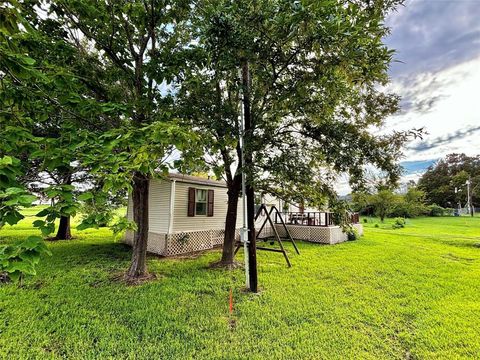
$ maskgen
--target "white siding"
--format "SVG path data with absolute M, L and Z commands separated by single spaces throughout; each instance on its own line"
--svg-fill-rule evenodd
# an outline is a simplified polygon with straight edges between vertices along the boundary
M 150 181 L 149 193 L 150 191 L 149 200 L 149 231 L 156 233 L 167 233 L 169 221 L 169 208 L 170 198 L 171 182 L 169 181 L 155 179 Z M 130 194 L 127 209 L 127 217 L 129 220 L 133 220 L 133 209 L 131 196 Z
M 152 180 L 150 183 L 149 214 L 149 218 L 150 224 L 149 231 L 159 233 L 167 233 L 169 222 L 169 210 L 171 186 L 171 182 L 163 180 Z
M 225 219 L 227 211 L 227 205 L 228 199 L 227 192 L 227 188 L 222 187 L 196 184 L 191 184 L 178 181 L 176 183 L 174 216 L 172 232 L 211 230 L 220 230 L 225 228 Z M 191 187 L 198 189 L 214 189 L 214 216 L 210 217 L 206 216 L 200 216 L 188 217 L 188 188 Z M 236 228 L 241 228 L 243 219 L 241 199 L 239 199 L 237 214 L 237 223 Z

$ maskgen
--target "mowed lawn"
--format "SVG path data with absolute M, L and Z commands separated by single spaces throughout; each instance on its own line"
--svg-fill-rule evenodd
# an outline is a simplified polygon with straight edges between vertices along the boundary
M 407 359 L 480 358 L 480 218 L 456 218 L 426 218 L 407 220 L 406 228 L 394 231 L 388 222 L 375 229 L 375 219 L 365 225 L 365 236 L 358 241 L 329 246 L 299 242 L 301 255 L 294 255 L 291 244 L 287 244 L 293 266 L 287 269 L 283 256 L 264 251 L 258 253 L 260 295 L 244 292 L 244 274 L 242 270 L 232 272 L 208 269 L 208 264 L 219 257 L 219 251 L 208 252 L 196 258 L 182 259 L 164 259 L 152 256 L 148 260 L 149 269 L 158 275 L 157 280 L 138 286 L 127 286 L 112 279 L 129 266 L 130 248 L 116 241 L 107 229 L 74 232 L 75 240 L 48 244 L 54 256 L 42 258 L 37 276 L 26 280 L 22 289 L 13 284 L 0 286 L 0 358 L 10 359 L 47 358 L 216 359 L 328 359 L 363 358 L 369 359 L 402 358 Z M 33 233 L 30 217 L 18 225 L 0 230 L 1 242 L 19 240 Z M 233 289 L 234 309 L 229 313 L 229 289 Z

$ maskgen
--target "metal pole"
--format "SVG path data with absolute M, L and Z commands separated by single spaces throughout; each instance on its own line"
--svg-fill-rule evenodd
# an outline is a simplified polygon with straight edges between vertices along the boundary
M 243 244 L 244 252 L 245 271 L 246 281 L 246 287 L 250 288 L 249 262 L 248 251 L 248 238 L 247 217 L 248 219 L 246 196 L 246 177 L 244 169 L 243 171 L 244 159 L 244 133 L 245 129 L 244 114 L 243 100 L 241 98 L 240 103 L 240 132 L 239 137 L 240 151 L 242 170 L 241 176 L 242 180 L 242 195 L 243 217 L 243 222 L 242 227 L 240 230 L 240 239 Z M 242 71 L 243 70 L 239 69 L 239 76 L 242 80 Z
M 257 262 L 256 257 L 255 222 L 254 218 L 255 208 L 254 189 L 252 183 L 251 174 L 247 179 L 245 188 L 246 192 L 248 239 L 249 274 L 249 287 L 252 292 L 258 292 Z M 243 60 L 242 67 L 242 76 L 244 117 L 245 133 L 247 135 L 247 139 L 252 136 L 252 122 L 250 104 L 250 76 L 248 62 Z M 247 151 L 244 157 L 244 162 L 242 165 L 243 168 L 247 168 L 253 164 L 253 157 L 250 149 L 247 147 Z
M 473 206 L 470 191 L 470 186 L 471 182 L 470 179 L 466 181 L 467 189 L 467 197 L 468 209 L 469 213 L 473 218 L 474 214 L 472 207 Z

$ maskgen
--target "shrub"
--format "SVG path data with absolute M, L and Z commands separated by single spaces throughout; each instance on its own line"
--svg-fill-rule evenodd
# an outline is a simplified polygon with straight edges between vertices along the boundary
M 375 223 L 374 227 L 377 228 L 379 228 L 379 224 L 377 223 Z
M 446 212 L 446 209 L 438 205 L 434 204 L 428 206 L 428 215 L 434 217 L 444 216 Z
M 351 228 L 348 232 L 347 230 L 347 240 L 349 241 L 353 241 L 358 239 L 359 237 L 357 230 L 355 228 Z
M 367 217 L 366 219 L 365 217 L 363 220 L 364 223 L 367 223 L 368 221 Z
M 392 226 L 392 228 L 397 229 L 406 227 L 405 226 L 405 219 L 403 218 L 397 217 L 397 219 L 396 217 Z

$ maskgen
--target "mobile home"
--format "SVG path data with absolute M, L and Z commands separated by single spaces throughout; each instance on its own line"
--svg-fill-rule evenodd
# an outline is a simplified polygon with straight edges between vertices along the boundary
M 223 244 L 228 199 L 226 182 L 179 174 L 169 174 L 168 177 L 150 180 L 149 197 L 149 230 L 147 251 L 165 256 L 172 256 L 210 249 Z M 347 236 L 340 227 L 335 224 L 333 214 L 325 210 L 321 211 L 296 204 L 291 204 L 267 194 L 258 195 L 257 203 L 266 205 L 270 210 L 273 205 L 281 212 L 273 215 L 272 221 L 278 234 L 283 237 L 288 237 L 285 227 L 293 238 L 313 242 L 331 244 L 347 241 Z M 243 222 L 242 202 L 240 198 L 237 210 L 237 240 L 239 236 L 239 230 Z M 256 237 L 261 238 L 266 238 L 274 235 L 274 229 L 268 223 Z M 362 227 L 358 222 L 358 216 L 353 213 L 352 222 L 360 235 L 363 231 Z M 132 202 L 130 197 L 127 209 L 127 219 L 133 220 Z M 125 238 L 125 243 L 132 244 L 133 240 L 133 232 L 127 231 Z M 266 217 L 262 216 L 257 219 L 256 226 L 258 230 Z
M 170 174 L 166 179 L 154 179 L 150 181 L 149 196 L 149 235 L 147 251 L 161 255 L 169 256 L 209 249 L 223 244 L 226 213 L 228 200 L 227 189 L 225 182 L 180 174 Z M 243 220 L 243 214 L 241 201 L 239 201 L 237 217 L 237 228 L 241 227 Z M 127 210 L 127 218 L 133 221 L 133 213 L 131 197 L 129 199 Z M 125 237 L 125 242 L 131 244 L 133 240 L 133 232 L 128 231 Z

